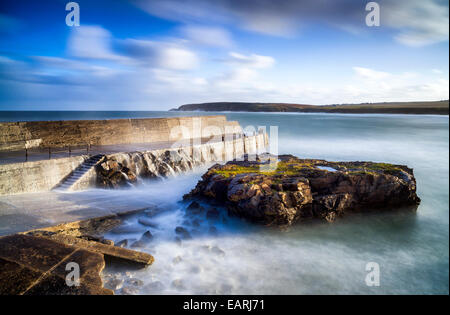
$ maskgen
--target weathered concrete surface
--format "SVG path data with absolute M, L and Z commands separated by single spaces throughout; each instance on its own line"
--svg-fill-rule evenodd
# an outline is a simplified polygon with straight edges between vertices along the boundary
M 117 247 L 112 244 L 106 244 L 96 241 L 91 241 L 80 237 L 76 237 L 62 233 L 49 232 L 48 229 L 45 229 L 26 233 L 29 235 L 46 238 L 56 242 L 93 252 L 102 254 L 108 257 L 108 258 L 144 267 L 150 265 L 154 262 L 154 258 L 149 254 L 136 251 L 120 247 Z
M 130 266 L 141 268 L 151 265 L 154 261 L 153 256 L 149 254 L 114 246 L 114 242 L 105 239 L 100 235 L 122 224 L 122 219 L 117 215 L 96 218 L 68 223 L 45 228 L 7 236 L 0 238 L 0 295 L 6 294 L 11 295 L 19 295 L 88 294 L 113 294 L 112 290 L 104 289 L 100 273 L 105 266 L 105 260 Z M 72 269 L 65 270 L 68 263 L 77 263 L 80 271 L 80 279 L 79 286 L 67 286 L 66 277 Z
M 45 160 L 40 161 L 0 165 L 0 195 L 20 194 L 21 193 L 32 192 L 49 191 L 54 187 L 64 178 L 70 174 L 82 163 L 89 157 L 87 156 L 75 156 L 65 158 Z
M 137 143 L 149 143 L 181 140 L 218 134 L 224 134 L 226 128 L 240 128 L 237 122 L 228 122 L 223 114 L 218 116 L 208 116 L 136 119 L 98 120 L 62 121 L 9 122 L 0 123 L 0 151 L 10 151 L 36 147 L 47 148 L 60 148 L 69 146 L 92 145 L 111 145 Z
M 103 269 L 105 264 L 102 254 L 84 250 L 47 239 L 17 234 L 0 238 L 0 295 L 52 295 L 71 294 L 80 295 L 93 294 L 110 295 L 114 293 L 110 290 L 103 288 L 100 273 Z M 68 286 L 66 282 L 67 271 L 65 266 L 70 262 L 76 262 L 80 267 L 80 286 Z

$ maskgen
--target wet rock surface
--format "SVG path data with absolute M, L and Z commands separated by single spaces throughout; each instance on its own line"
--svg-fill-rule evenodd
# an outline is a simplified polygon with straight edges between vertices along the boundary
M 135 184 L 139 178 L 160 178 L 169 176 L 179 172 L 183 172 L 192 169 L 196 163 L 184 150 L 160 150 L 144 152 L 124 153 L 105 156 L 104 160 L 99 163 L 96 167 L 97 179 L 97 186 L 104 188 L 118 188 Z
M 186 228 L 179 226 L 175 228 L 175 232 L 180 238 L 185 240 L 193 238 L 189 232 Z
M 73 295 L 96 294 L 113 294 L 110 289 L 103 288 L 100 273 L 103 269 L 105 264 L 102 254 L 78 248 L 40 237 L 17 234 L 0 238 L 0 295 L 56 295 L 69 294 Z M 76 262 L 80 268 L 80 281 L 78 286 L 68 286 L 66 282 L 67 273 L 66 268 L 67 262 Z
M 138 287 L 143 285 L 142 281 L 136 278 L 126 280 L 116 277 L 109 277 L 102 280 L 101 273 L 107 263 L 117 265 L 126 268 L 141 269 L 153 263 L 154 259 L 150 254 L 139 252 L 124 248 L 128 245 L 129 240 L 125 239 L 114 246 L 114 242 L 100 235 L 115 228 L 123 221 L 117 215 L 103 217 L 69 223 L 0 238 L 0 294 L 49 295 L 110 294 L 124 290 L 128 294 L 134 294 L 136 290 L 128 287 Z M 66 282 L 67 271 L 66 266 L 68 262 L 76 262 L 80 268 L 80 286 L 68 286 Z M 147 231 L 142 234 L 142 239 L 151 240 L 153 235 Z
M 98 186 L 106 188 L 117 188 L 125 186 L 129 183 L 133 183 L 137 181 L 137 176 L 127 167 L 120 163 L 116 160 L 112 158 L 113 159 L 106 160 L 100 163 L 96 166 L 97 174 L 97 180 Z
M 395 165 L 383 163 L 361 162 L 330 162 L 323 160 L 300 159 L 290 155 L 279 156 L 277 161 L 272 155 L 262 155 L 254 161 L 233 161 L 223 165 L 216 164 L 207 171 L 194 189 L 188 194 L 184 196 L 184 200 L 201 199 L 211 200 L 224 204 L 230 213 L 266 225 L 288 226 L 303 219 L 316 218 L 331 221 L 349 211 L 366 211 L 376 209 L 386 209 L 410 206 L 415 207 L 421 202 L 416 193 L 416 181 L 413 174 L 413 170 L 403 165 Z M 213 208 L 207 211 L 207 220 L 215 220 L 218 216 L 217 210 Z M 193 209 L 200 207 L 192 201 Z

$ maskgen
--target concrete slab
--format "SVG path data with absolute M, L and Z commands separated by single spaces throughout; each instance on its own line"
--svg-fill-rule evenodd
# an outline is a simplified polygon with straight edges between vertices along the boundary
M 114 294 L 111 290 L 103 289 L 100 274 L 106 264 L 102 254 L 85 250 L 43 238 L 17 234 L 0 238 L 0 295 L 32 295 L 91 294 Z M 68 286 L 66 282 L 67 270 L 66 272 L 66 263 L 77 263 L 80 271 L 79 286 Z
M 51 233 L 41 234 L 32 235 L 18 234 L 0 237 L 0 295 L 94 295 L 114 294 L 111 290 L 103 288 L 103 283 L 100 274 L 105 266 L 105 255 L 109 259 L 117 259 L 133 265 L 137 264 L 140 268 L 145 267 L 153 263 L 154 259 L 150 254 L 135 251 L 67 235 Z M 79 284 L 74 286 L 67 284 L 66 277 L 72 269 L 66 270 L 68 263 L 77 263 L 79 268 Z

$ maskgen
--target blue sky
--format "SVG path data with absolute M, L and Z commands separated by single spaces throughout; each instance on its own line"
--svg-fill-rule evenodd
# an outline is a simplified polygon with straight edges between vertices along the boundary
M 376 1 L 380 6 L 380 27 L 368 27 L 365 23 L 367 1 L 357 0 L 248 0 L 244 1 L 226 0 L 138 0 L 132 1 L 80 0 L 80 27 L 68 27 L 65 22 L 67 1 L 58 0 L 22 1 L 4 0 L 0 2 L 0 110 L 166 110 L 186 103 L 220 101 L 281 102 L 309 104 L 322 104 L 449 99 L 448 0 L 392 0 Z

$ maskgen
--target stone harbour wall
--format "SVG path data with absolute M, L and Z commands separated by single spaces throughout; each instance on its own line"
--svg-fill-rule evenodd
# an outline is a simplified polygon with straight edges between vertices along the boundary
M 237 132 L 241 129 L 237 121 L 228 121 L 224 115 L 211 116 L 134 119 L 100 120 L 54 121 L 10 122 L 0 123 L 0 151 L 16 151 L 28 148 L 59 148 L 71 146 L 102 145 L 111 145 L 141 143 L 170 142 L 186 139 L 206 137 L 228 133 Z
M 111 183 L 119 183 L 137 178 L 151 178 L 168 176 L 191 169 L 199 165 L 217 162 L 219 163 L 242 157 L 244 153 L 251 154 L 264 152 L 268 144 L 268 136 L 263 132 L 252 136 L 229 139 L 225 137 L 224 141 L 220 141 L 187 146 L 141 152 L 124 152 L 105 155 L 102 161 L 83 175 L 71 188 L 71 190 L 81 190 L 97 186 L 115 188 Z M 48 191 L 54 189 L 78 167 L 90 157 L 85 155 L 65 158 L 0 165 L 0 195 L 4 195 Z M 106 183 L 102 184 L 100 173 L 107 177 Z M 108 160 L 108 165 L 101 165 Z
M 75 156 L 71 157 L 37 161 L 33 162 L 15 163 L 3 165 L 0 165 L 0 195 L 7 195 L 47 191 L 51 190 L 70 174 L 82 163 L 89 157 L 87 156 Z

